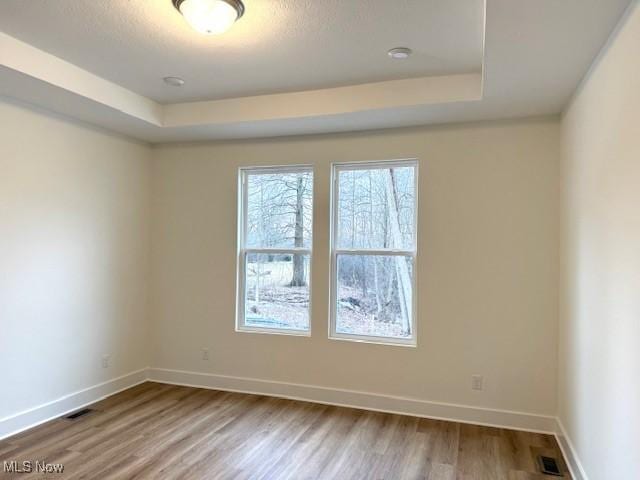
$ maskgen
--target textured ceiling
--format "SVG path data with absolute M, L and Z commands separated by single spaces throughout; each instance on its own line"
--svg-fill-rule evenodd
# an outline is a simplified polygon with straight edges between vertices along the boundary
M 15 99 L 151 142 L 228 139 L 339 132 L 556 114 L 561 112 L 610 36 L 640 4 L 639 0 L 486 0 L 483 62 L 477 63 L 482 47 L 482 0 L 415 0 L 312 0 L 245 0 L 254 17 L 243 18 L 225 37 L 204 37 L 193 32 L 166 0 L 0 0 L 0 33 L 0 98 Z M 388 47 L 406 44 L 418 52 L 409 62 L 393 62 L 384 56 Z M 162 85 L 161 76 L 182 74 L 189 82 L 188 88 L 177 90 Z M 222 100 L 179 103 L 191 98 Z M 355 86 L 326 89 L 346 84 Z
M 247 12 L 230 31 L 220 36 L 203 36 L 192 30 L 168 0 L 2 0 L 0 7 L 0 30 L 14 37 L 138 93 L 162 103 L 223 98 L 314 89 L 412 77 L 478 72 L 482 65 L 484 0 L 244 0 Z M 387 50 L 397 46 L 409 46 L 416 52 L 408 61 L 393 61 L 386 56 Z M 181 89 L 164 85 L 162 78 L 169 75 L 182 77 L 188 83 Z

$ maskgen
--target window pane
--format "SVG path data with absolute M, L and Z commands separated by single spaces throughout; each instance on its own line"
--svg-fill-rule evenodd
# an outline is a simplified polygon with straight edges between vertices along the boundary
M 412 334 L 412 286 L 413 264 L 412 256 L 355 255 L 339 254 L 337 260 L 337 302 L 336 333 L 399 338 L 410 338 Z
M 281 248 L 300 247 L 309 248 L 311 244 L 312 217 L 313 175 L 311 171 L 258 173 L 252 172 L 247 175 L 247 186 L 248 192 L 246 246 L 257 248 Z
M 246 254 L 245 325 L 251 327 L 302 330 L 309 330 L 309 255 L 279 254 L 275 255 L 259 254 Z
M 339 180 L 338 226 L 337 248 L 366 249 L 389 249 L 414 250 L 415 167 L 411 166 L 398 167 L 346 170 L 338 170 Z

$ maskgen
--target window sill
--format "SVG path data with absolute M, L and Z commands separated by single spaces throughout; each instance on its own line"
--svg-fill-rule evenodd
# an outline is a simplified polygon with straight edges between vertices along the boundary
M 312 332 L 308 331 L 296 330 L 272 329 L 259 328 L 245 327 L 236 327 L 235 331 L 238 333 L 261 334 L 272 335 L 290 336 L 297 337 L 310 337 Z
M 330 334 L 328 339 L 332 340 L 348 342 L 387 346 L 417 348 L 417 344 L 416 339 L 395 341 L 391 339 L 382 338 L 378 339 L 374 337 L 368 337 L 353 335 Z

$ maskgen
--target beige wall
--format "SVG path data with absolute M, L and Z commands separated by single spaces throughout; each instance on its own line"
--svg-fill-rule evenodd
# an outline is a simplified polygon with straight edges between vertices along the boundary
M 485 407 L 555 415 L 556 409 L 557 318 L 557 230 L 559 155 L 559 125 L 557 119 L 546 119 L 317 137 L 155 147 L 153 170 L 153 319 L 155 323 L 154 366 L 158 367 L 349 389 Z M 329 175 L 331 161 L 379 160 L 408 157 L 420 158 L 418 296 L 418 349 L 327 340 L 328 296 Z M 234 332 L 236 264 L 236 204 L 238 168 L 242 166 L 307 163 L 315 165 L 315 197 L 312 338 L 241 333 Z M 477 373 L 485 376 L 486 388 L 483 392 L 471 391 L 470 376 Z M 210 348 L 210 361 L 201 360 L 201 347 Z
M 560 418 L 590 480 L 640 479 L 640 359 L 640 206 L 640 9 L 637 5 L 574 99 L 562 120 L 564 193 L 562 309 L 561 313 L 559 406 Z
M 0 105 L 0 298 L 0 368 L 5 386 L 0 397 L 0 419 L 138 369 L 152 366 L 324 386 L 542 414 L 555 413 L 556 315 L 556 223 L 559 138 L 557 118 L 373 133 L 153 148 L 56 116 L 3 100 Z M 366 345 L 328 340 L 328 222 L 330 161 L 418 157 L 420 161 L 419 348 Z M 237 168 L 241 166 L 312 162 L 316 176 L 313 337 L 305 338 L 235 333 L 234 329 Z M 486 387 L 482 393 L 470 390 L 470 375 L 484 374 Z M 112 354 L 111 367 L 102 369 L 101 355 Z M 210 348 L 211 361 L 201 361 L 200 347 Z M 152 304 L 148 296 L 150 282 L 155 293 Z
M 0 99 L 0 267 L 0 419 L 148 365 L 147 324 L 148 222 L 150 147 L 5 101 Z M 100 362 L 103 354 L 112 354 L 112 366 L 104 370 Z

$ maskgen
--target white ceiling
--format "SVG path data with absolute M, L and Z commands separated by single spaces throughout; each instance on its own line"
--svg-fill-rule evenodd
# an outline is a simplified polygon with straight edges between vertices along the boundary
M 630 3 L 640 5 L 640 0 L 486 0 L 486 27 L 483 0 L 246 0 L 247 14 L 222 37 L 201 36 L 189 28 L 167 0 L 1 0 L 0 11 L 0 59 L 0 95 L 24 101 L 151 142 L 255 137 L 348 131 L 560 113 Z M 408 62 L 394 62 L 385 57 L 386 49 L 403 44 L 418 52 Z M 161 84 L 161 76 L 180 75 L 189 82 L 184 89 L 175 90 Z
M 2 0 L 0 8 L 0 30 L 12 36 L 160 103 L 212 99 L 316 89 L 403 78 L 475 72 L 479 72 L 482 65 L 484 0 L 244 0 L 247 12 L 228 33 L 218 36 L 204 36 L 194 32 L 168 0 Z M 386 55 L 389 48 L 409 45 L 416 53 L 409 61 L 393 61 Z M 187 81 L 183 88 L 168 87 L 162 80 L 164 76 L 179 76 Z

